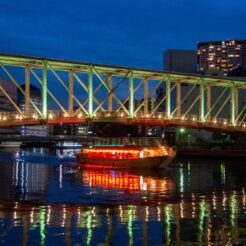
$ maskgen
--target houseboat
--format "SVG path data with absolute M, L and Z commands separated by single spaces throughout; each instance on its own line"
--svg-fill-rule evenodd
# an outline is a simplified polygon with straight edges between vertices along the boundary
M 125 168 L 123 167 L 138 168 L 161 168 L 165 167 L 170 164 L 176 153 L 173 148 L 166 145 L 157 144 L 156 146 L 149 146 L 145 144 L 141 146 L 140 144 L 134 141 L 135 145 L 127 143 L 119 144 L 96 144 L 88 146 L 84 146 L 80 152 L 76 154 L 77 160 L 82 164 L 102 166 L 107 166 Z

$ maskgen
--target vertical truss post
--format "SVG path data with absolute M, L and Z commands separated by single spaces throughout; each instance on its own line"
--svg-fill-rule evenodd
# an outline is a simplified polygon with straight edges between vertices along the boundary
M 132 119 L 134 116 L 134 80 L 133 71 L 130 72 L 129 81 L 129 114 L 131 115 L 129 115 Z
M 200 113 L 199 111 L 200 117 L 200 121 L 203 122 L 205 121 L 205 90 L 204 81 L 203 77 L 200 81 Z
M 75 71 L 71 70 L 69 72 L 69 95 L 68 110 L 69 116 L 72 116 L 73 114 L 73 88 L 74 82 L 73 80 L 74 72 Z
M 144 78 L 144 113 L 145 115 L 148 114 L 148 79 L 146 78 Z
M 231 93 L 230 98 L 231 102 L 230 103 L 231 108 L 230 113 L 230 122 L 232 126 L 235 126 L 236 112 L 236 104 L 235 100 L 236 98 L 236 94 L 235 92 L 236 90 L 234 82 L 232 82 L 231 86 L 230 90 L 231 88 L 230 93 Z
M 181 82 L 179 79 L 177 82 L 177 89 L 176 87 L 177 93 L 176 102 L 177 112 L 177 116 L 180 117 L 181 115 Z
M 206 109 L 206 114 L 209 113 L 207 116 L 208 121 L 212 120 L 211 119 L 211 111 L 210 113 L 211 105 L 211 85 L 207 85 L 207 94 Z
M 108 98 L 108 111 L 113 111 L 113 96 L 111 92 Z M 110 73 L 108 76 L 108 87 L 110 90 L 111 91 L 112 91 L 113 85 L 112 75 Z
M 48 113 L 48 109 L 47 92 L 47 61 L 44 61 L 42 75 L 42 115 L 44 119 L 47 119 Z
M 171 90 L 170 86 L 171 88 L 171 82 L 170 77 L 169 75 L 166 81 L 166 115 L 169 120 L 171 117 Z
M 238 113 L 239 100 L 238 89 L 239 88 L 235 87 L 235 112 L 236 120 L 238 117 L 238 115 L 239 111 Z
M 92 65 L 89 66 L 88 81 L 88 111 L 89 117 L 92 117 L 93 115 L 93 74 Z
M 30 113 L 30 74 L 31 68 L 30 64 L 28 64 L 25 69 L 25 116 L 28 117 L 29 117 Z

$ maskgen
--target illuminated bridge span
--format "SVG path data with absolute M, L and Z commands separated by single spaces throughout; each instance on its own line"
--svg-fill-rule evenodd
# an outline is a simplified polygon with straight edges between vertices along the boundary
M 1 85 L 0 91 L 10 102 L 17 111 L 14 113 L 0 112 L 0 127 L 23 125 L 68 123 L 111 122 L 125 124 L 132 124 L 170 126 L 178 126 L 228 131 L 237 131 L 246 132 L 246 111 L 245 101 L 246 80 L 232 77 L 210 77 L 197 75 L 139 69 L 59 60 L 0 54 L 0 65 L 1 69 L 0 76 L 7 78 L 15 85 L 24 98 L 24 107 L 20 106 Z M 37 103 L 33 97 L 30 88 L 31 84 L 39 87 L 42 93 L 41 104 Z M 155 100 L 156 91 L 162 91 Z M 24 88 L 21 84 L 25 84 Z

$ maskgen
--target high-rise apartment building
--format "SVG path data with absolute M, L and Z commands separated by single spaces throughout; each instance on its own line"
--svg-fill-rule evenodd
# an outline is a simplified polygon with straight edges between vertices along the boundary
M 198 64 L 198 69 L 200 73 L 207 75 L 211 75 L 220 76 L 222 75 L 227 76 L 230 71 L 238 67 L 246 67 L 246 40 L 228 40 L 224 41 L 218 41 L 198 42 L 197 46 Z
M 197 71 L 197 58 L 196 51 L 194 50 L 181 50 L 173 49 L 169 49 L 163 52 L 163 68 L 165 71 L 169 71 L 187 73 L 196 73 Z

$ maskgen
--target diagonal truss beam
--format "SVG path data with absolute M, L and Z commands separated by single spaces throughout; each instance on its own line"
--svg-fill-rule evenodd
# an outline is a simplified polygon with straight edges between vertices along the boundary
M 24 116 L 24 115 L 22 111 L 21 110 L 13 100 L 3 88 L 0 84 L 0 89 L 5 97 L 9 100 L 16 110 L 20 113 L 23 118 Z
M 225 88 L 220 95 L 216 100 L 212 107 L 210 109 L 205 116 L 205 121 L 206 119 L 211 113 L 214 108 L 218 103 L 228 89 L 229 88 Z
M 159 107 L 165 100 L 167 98 L 167 94 L 165 94 L 165 95 L 161 100 L 156 106 L 153 111 L 152 111 L 150 115 L 153 115 Z M 171 93 L 176 86 L 176 84 L 174 84 L 170 90 L 170 95 Z
M 217 117 L 223 109 L 224 108 L 226 104 L 229 100 L 231 96 L 232 95 L 229 95 L 224 102 L 219 110 L 218 110 L 216 114 L 213 118 L 213 120 L 217 118 Z
M 105 80 L 104 80 L 94 67 L 93 66 L 93 70 L 95 74 L 101 82 L 106 88 L 108 91 L 108 95 L 104 98 L 100 104 L 101 105 L 103 105 L 108 98 L 111 94 L 115 99 L 125 112 L 129 115 L 129 112 L 122 103 L 120 99 L 114 94 L 115 91 L 119 86 L 128 76 L 130 72 L 130 70 L 128 70 L 124 76 L 119 80 L 115 86 L 111 90 L 109 87 Z M 94 114 L 98 111 L 99 107 L 100 106 L 98 106 L 94 113 Z
M 197 85 L 197 83 L 193 85 L 183 98 L 180 103 L 180 105 L 177 105 L 177 106 L 173 111 L 171 115 L 171 117 L 175 114 L 178 109 L 179 106 L 181 110 L 181 107 L 183 103 L 188 97 L 195 88 Z
M 10 79 L 15 85 L 24 96 L 25 96 L 25 92 L 21 87 L 19 84 L 14 78 L 5 66 L 0 62 L 0 65 L 4 71 L 8 76 Z M 42 117 L 43 117 L 43 114 L 42 113 L 32 100 L 30 98 L 30 102 L 31 104 L 39 115 Z
M 52 67 L 49 63 L 48 66 L 52 72 L 58 80 L 63 86 L 66 90 L 69 94 L 69 89 L 64 82 Z M 78 104 L 83 111 L 87 114 L 88 114 L 88 112 L 80 102 L 77 97 L 73 94 L 73 97 L 74 99 Z
M 47 87 L 47 91 L 50 96 L 56 103 L 60 108 L 61 109 L 63 113 L 67 113 L 67 112 L 64 108 L 59 101 L 49 89 Z M 31 72 L 39 83 L 42 85 L 42 80 L 41 80 L 33 69 L 30 70 Z
M 88 86 L 87 88 L 85 84 L 80 77 L 75 73 L 74 72 L 74 76 L 76 79 L 86 92 L 88 95 Z M 93 99 L 95 103 L 99 106 L 100 104 L 96 97 L 94 97 L 95 93 L 93 90 Z M 105 111 L 104 107 L 102 106 L 100 107 L 102 111 Z M 88 99 L 84 100 L 88 102 L 89 100 L 89 98 L 86 98 Z M 82 103 L 83 107 L 85 104 L 86 103 Z

